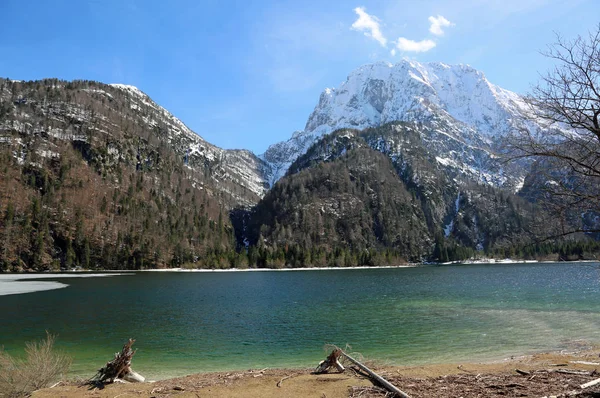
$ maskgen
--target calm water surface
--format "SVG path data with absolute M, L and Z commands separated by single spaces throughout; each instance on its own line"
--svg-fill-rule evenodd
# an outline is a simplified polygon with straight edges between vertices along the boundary
M 58 346 L 74 357 L 73 373 L 90 376 L 108 361 L 129 337 L 135 338 L 138 350 L 133 362 L 133 368 L 151 379 L 204 371 L 273 367 L 313 367 L 324 357 L 323 344 L 349 345 L 366 357 L 401 364 L 495 359 L 542 350 L 575 349 L 600 343 L 600 263 L 573 263 L 567 264 L 471 265 L 388 269 L 285 272 L 189 273 L 164 272 L 102 278 L 56 279 L 70 286 L 63 289 L 0 297 L 0 343 L 10 352 L 19 352 L 26 341 L 42 338 L 45 330 L 59 335 Z

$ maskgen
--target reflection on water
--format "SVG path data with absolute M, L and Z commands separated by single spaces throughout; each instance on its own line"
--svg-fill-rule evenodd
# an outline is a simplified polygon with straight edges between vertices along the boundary
M 287 367 L 311 367 L 323 358 L 323 344 L 350 345 L 365 356 L 399 364 L 491 359 L 543 350 L 571 349 L 600 342 L 600 266 L 596 263 L 570 264 L 478 265 L 390 269 L 304 272 L 217 273 L 140 273 L 136 275 L 68 280 L 69 287 L 59 290 L 0 297 L 0 344 L 13 351 L 23 346 L 24 341 L 42 337 L 46 329 L 58 334 L 60 346 L 75 357 L 74 372 L 91 375 L 111 357 L 129 337 L 136 338 L 139 351 L 134 359 L 135 369 L 151 378 L 202 371 L 242 368 Z

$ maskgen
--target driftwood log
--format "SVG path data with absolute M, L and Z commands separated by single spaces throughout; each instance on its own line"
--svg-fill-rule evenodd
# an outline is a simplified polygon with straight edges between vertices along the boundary
M 393 393 L 402 398 L 410 398 L 410 396 L 373 371 L 367 367 L 344 352 L 341 354 L 346 357 L 349 361 L 353 363 L 360 368 L 360 369 L 368 374 L 374 380 L 389 391 Z
M 410 396 L 373 371 L 363 364 L 356 360 L 339 348 L 335 348 L 325 361 L 321 361 L 314 373 L 325 373 L 329 368 L 336 367 L 341 373 L 345 369 L 339 361 L 340 357 L 344 357 L 363 371 L 368 374 L 370 378 L 389 391 L 402 398 L 410 398 Z
M 584 389 L 590 387 L 591 387 L 597 384 L 600 384 L 600 378 L 593 380 L 580 386 L 580 388 Z
M 135 372 L 131 368 L 131 360 L 136 351 L 131 348 L 135 341 L 134 339 L 129 339 L 122 348 L 121 352 L 115 353 L 115 358 L 107 363 L 104 367 L 100 369 L 94 377 L 89 381 L 93 383 L 113 383 L 115 380 L 120 379 L 131 382 L 141 382 L 146 381 L 144 377 Z

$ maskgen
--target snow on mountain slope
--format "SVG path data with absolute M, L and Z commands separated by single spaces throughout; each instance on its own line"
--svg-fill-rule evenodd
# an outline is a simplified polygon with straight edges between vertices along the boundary
M 165 132 L 169 143 L 184 157 L 191 168 L 197 165 L 208 166 L 213 170 L 212 177 L 218 183 L 229 182 L 242 187 L 254 193 L 260 198 L 265 194 L 269 187 L 270 173 L 270 166 L 248 150 L 225 150 L 209 143 L 190 129 L 180 120 L 174 116 L 164 108 L 154 102 L 144 93 L 136 87 L 122 84 L 111 84 L 111 86 L 128 93 L 130 97 L 130 108 L 143 114 L 143 121 L 150 126 L 157 126 L 157 119 L 161 119 L 168 127 Z M 148 108 L 152 109 L 156 112 L 146 112 Z M 254 204 L 249 202 L 243 204 L 250 205 Z
M 319 137 L 340 128 L 364 129 L 395 121 L 426 123 L 436 120 L 441 135 L 446 134 L 463 142 L 466 146 L 491 152 L 494 143 L 512 130 L 526 125 L 531 128 L 531 124 L 522 122 L 521 116 L 527 106 L 520 96 L 490 83 L 482 73 L 467 65 L 448 65 L 441 63 L 422 63 L 404 60 L 394 65 L 382 62 L 363 66 L 352 72 L 338 88 L 324 90 L 316 107 L 308 119 L 304 131 L 297 132 L 287 141 L 273 145 L 261 156 L 272 165 L 273 173 L 272 183 L 285 174 L 288 166 Z M 439 154 L 440 159 L 445 159 L 444 154 Z
M 306 132 L 322 134 L 341 127 L 349 127 L 361 129 L 378 125 L 393 121 L 412 121 L 422 119 L 436 112 L 445 113 L 457 120 L 489 136 L 504 133 L 515 125 L 515 117 L 527 107 L 518 95 L 490 83 L 482 73 L 467 65 L 457 65 L 451 66 L 441 63 L 423 64 L 406 60 L 394 65 L 387 63 L 377 63 L 363 66 L 351 73 L 346 81 L 338 89 L 326 89 L 321 96 L 319 103 L 309 118 L 305 128 Z

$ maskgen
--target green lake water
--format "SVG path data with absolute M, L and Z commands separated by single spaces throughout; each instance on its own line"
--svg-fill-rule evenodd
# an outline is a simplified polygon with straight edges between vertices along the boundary
M 509 356 L 548 350 L 574 350 L 600 344 L 600 263 L 570 263 L 563 264 L 466 265 L 387 269 L 370 269 L 287 272 L 238 272 L 216 273 L 144 272 L 133 275 L 96 278 L 48 279 L 68 284 L 67 288 L 22 294 L 0 296 L 0 343 L 10 352 L 18 353 L 26 342 L 44 337 L 45 329 L 58 335 L 58 347 L 74 357 L 73 373 L 90 377 L 113 356 L 129 337 L 135 337 L 137 350 L 132 368 L 150 379 L 207 371 L 275 367 L 313 367 L 326 356 L 322 346 L 328 343 L 351 347 L 365 357 L 399 365 L 499 359 Z

